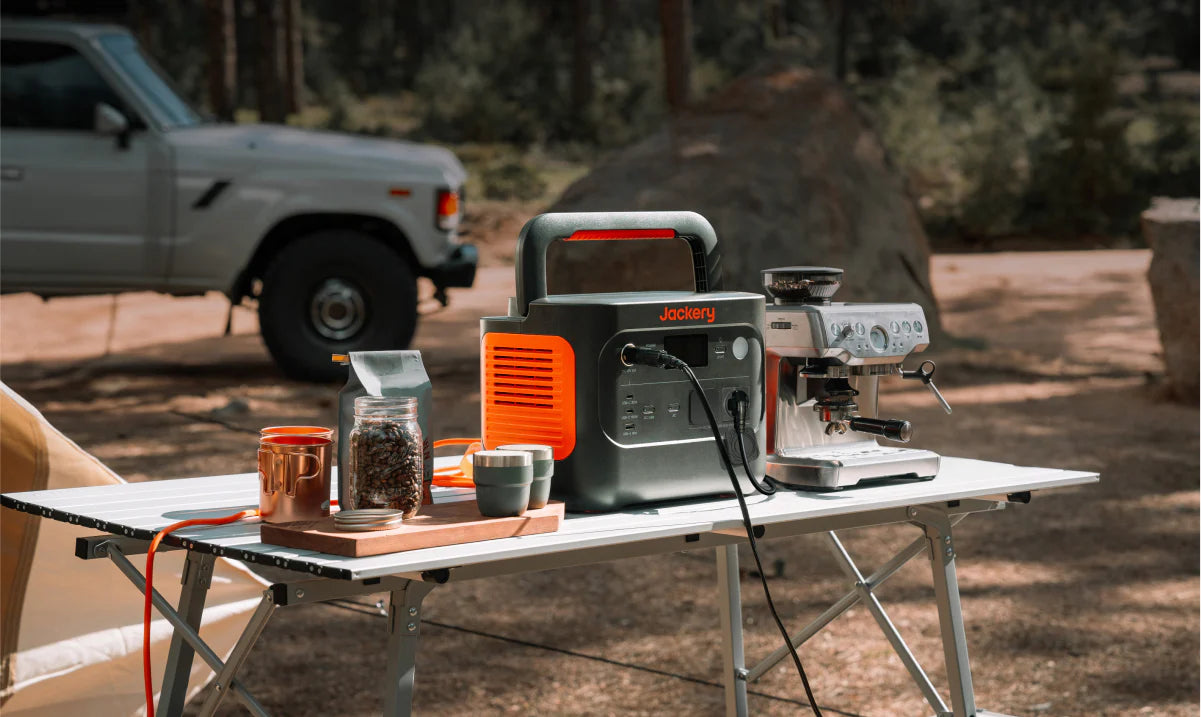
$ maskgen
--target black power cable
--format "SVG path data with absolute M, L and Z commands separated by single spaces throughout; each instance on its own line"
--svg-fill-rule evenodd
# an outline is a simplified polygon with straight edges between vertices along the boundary
M 808 703 L 816 717 L 823 717 L 814 697 L 805 671 L 798 653 L 776 609 L 759 554 L 753 526 L 747 505 L 715 417 L 704 390 L 695 374 L 687 363 L 666 351 L 642 348 L 628 344 L 621 350 L 620 359 L 626 365 L 641 364 L 660 368 L 681 370 L 689 379 L 699 396 L 725 468 L 733 486 L 734 494 L 738 502 L 744 527 L 756 565 L 770 613 L 790 653 L 802 682 Z M 752 479 L 752 484 L 763 493 L 757 482 Z M 745 467 L 745 450 L 742 448 Z M 741 433 L 738 441 L 741 445 Z
M 750 467 L 744 442 L 743 431 L 745 427 L 745 413 L 747 409 L 749 397 L 742 390 L 736 390 L 730 397 L 726 409 L 732 414 L 734 421 L 734 428 L 737 444 L 745 475 L 751 483 L 755 490 L 764 495 L 774 494 L 778 489 L 776 484 L 771 481 L 770 477 L 765 475 L 763 484 L 759 483 Z
M 544 650 L 578 658 L 594 661 L 613 666 L 671 678 L 700 685 L 722 689 L 723 684 L 691 676 L 647 666 L 549 645 L 428 619 L 422 619 L 421 623 L 466 634 L 500 641 L 525 647 Z M 341 609 L 375 618 L 388 618 L 387 610 L 382 608 L 382 601 L 374 605 L 370 605 L 351 599 L 333 599 L 319 604 Z M 756 690 L 748 689 L 747 694 L 779 702 L 801 706 L 809 706 L 799 700 Z M 823 708 L 832 713 L 849 717 L 865 717 L 860 714 L 829 706 Z

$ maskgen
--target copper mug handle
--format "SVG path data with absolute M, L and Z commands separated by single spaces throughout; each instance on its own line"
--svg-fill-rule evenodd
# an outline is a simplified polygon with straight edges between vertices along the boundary
M 289 486 L 285 486 L 286 494 L 290 497 L 295 497 L 301 480 L 310 480 L 319 476 L 322 471 L 322 460 L 318 454 L 306 452 L 289 454 L 288 458 L 294 456 L 301 459 L 308 458 L 312 458 L 315 462 L 316 466 L 311 474 L 298 475 L 291 481 Z
M 268 495 L 274 495 L 277 489 L 279 470 L 279 461 L 283 456 L 260 448 L 258 451 L 258 470 L 262 492 Z M 269 470 L 264 470 L 264 455 L 270 460 Z

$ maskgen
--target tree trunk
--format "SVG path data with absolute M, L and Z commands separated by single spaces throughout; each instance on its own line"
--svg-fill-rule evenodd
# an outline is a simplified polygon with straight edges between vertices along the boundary
M 404 77 L 400 79 L 404 88 L 413 88 L 414 80 L 422 65 L 425 57 L 428 34 L 433 31 L 425 25 L 430 14 L 426 7 L 427 3 L 420 0 L 414 0 L 408 3 L 398 4 L 393 8 L 394 37 L 403 37 L 404 47 L 403 63 Z
M 300 0 L 284 0 L 285 32 L 285 106 L 288 113 L 298 113 L 303 106 L 304 98 L 303 32 L 302 25 L 303 18 Z
M 282 8 L 283 0 L 256 0 L 255 6 L 258 41 L 256 68 L 256 83 L 258 106 L 261 121 L 266 122 L 282 123 L 286 118 L 283 89 L 285 72 L 284 50 L 286 45 Z
M 365 43 L 364 52 L 366 59 L 365 68 L 369 82 L 369 92 L 377 92 L 388 86 L 389 77 L 395 70 L 396 33 L 394 20 L 395 14 L 394 3 L 390 0 L 371 0 L 371 2 L 358 2 L 364 11 L 365 18 L 369 25 L 370 43 Z M 402 5 L 410 4 L 405 1 Z
M 766 0 L 765 7 L 765 17 L 769 42 L 777 41 L 783 38 L 787 33 L 787 25 L 782 0 Z
M 227 121 L 234 120 L 237 66 L 236 20 L 233 0 L 205 0 L 208 60 L 208 97 L 210 110 L 218 118 Z
M 1147 274 L 1162 343 L 1167 387 L 1175 399 L 1196 405 L 1199 393 L 1198 383 L 1200 344 L 1197 317 L 1201 310 L 1198 300 L 1199 290 L 1199 215 L 1197 199 L 1177 199 L 1155 198 L 1151 208 L 1142 213 L 1143 236 L 1154 253 Z
M 847 73 L 850 26 L 850 8 L 847 0 L 837 0 L 836 12 L 838 25 L 837 26 L 835 76 L 839 81 L 845 81 Z
M 676 112 L 684 108 L 689 102 L 690 90 L 691 42 L 691 21 L 690 0 L 660 0 L 659 9 L 664 57 L 665 94 L 668 105 L 672 112 Z
M 155 16 L 158 12 L 144 0 L 130 0 L 127 7 L 127 18 L 126 23 L 130 28 L 141 46 L 153 55 L 159 47 L 153 32 Z
M 592 5 L 591 0 L 575 0 L 573 16 L 574 36 L 571 99 L 576 119 L 582 119 L 593 99 L 593 88 L 592 41 L 590 27 Z
M 600 0 L 601 37 L 607 41 L 617 29 L 616 25 L 618 16 L 617 0 Z

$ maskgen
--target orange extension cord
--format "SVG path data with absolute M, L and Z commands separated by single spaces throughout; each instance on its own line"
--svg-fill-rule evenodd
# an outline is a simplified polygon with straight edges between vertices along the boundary
M 162 539 L 169 533 L 187 527 L 199 525 L 225 525 L 249 517 L 259 516 L 259 509 L 251 509 L 220 518 L 186 520 L 172 524 L 159 531 L 152 540 L 147 552 L 145 575 L 145 587 L 143 637 L 143 662 L 147 717 L 154 717 L 154 703 L 150 653 L 150 626 L 152 611 L 153 579 L 153 568 L 156 551 Z
M 433 485 L 441 487 L 474 487 L 474 482 L 472 477 L 464 472 L 462 461 L 459 466 L 450 466 L 434 470 Z M 461 445 L 468 447 L 465 452 L 463 458 L 466 459 L 476 451 L 482 449 L 482 443 L 480 438 L 448 438 L 435 441 L 433 445 L 434 449 L 449 446 Z
M 154 717 L 154 709 L 153 686 L 150 653 L 150 626 L 152 611 L 153 579 L 153 568 L 156 551 L 163 538 L 170 533 L 183 528 L 200 525 L 218 526 L 228 524 L 245 518 L 260 516 L 259 510 L 251 509 L 227 516 L 209 519 L 192 519 L 178 522 L 168 526 L 159 531 L 152 540 L 147 552 L 145 573 L 146 585 L 144 604 L 143 647 L 143 662 L 147 717 Z M 464 473 L 461 467 L 453 466 L 436 470 L 433 484 L 444 487 L 474 487 L 473 479 Z M 433 448 L 458 445 L 468 446 L 463 457 L 465 458 L 483 447 L 479 438 L 448 438 L 433 442 Z

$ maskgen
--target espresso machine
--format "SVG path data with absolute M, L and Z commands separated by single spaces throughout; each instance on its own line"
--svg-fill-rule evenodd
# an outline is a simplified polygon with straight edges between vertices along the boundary
M 908 355 L 926 350 L 930 340 L 923 309 L 916 303 L 847 303 L 830 301 L 842 282 L 842 269 L 798 266 L 763 270 L 763 285 L 771 298 L 765 316 L 767 474 L 777 483 L 801 489 L 835 490 L 878 479 L 933 479 L 939 470 L 940 455 L 926 450 L 879 444 L 878 436 L 907 444 L 913 432 L 908 420 L 879 417 L 878 389 L 880 378 L 892 376 L 922 381 L 948 413 L 952 411 L 933 383 L 934 362 L 925 361 L 915 371 L 901 368 Z

